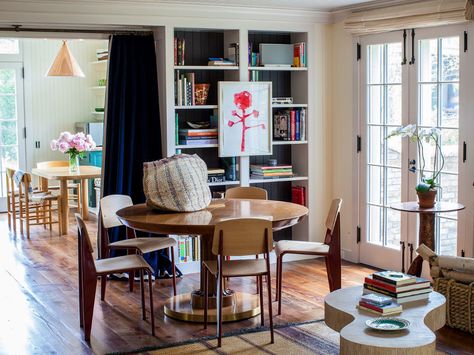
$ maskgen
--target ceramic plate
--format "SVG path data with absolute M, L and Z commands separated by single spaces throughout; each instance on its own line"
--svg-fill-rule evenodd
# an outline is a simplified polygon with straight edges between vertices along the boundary
M 387 331 L 403 330 L 409 327 L 410 323 L 409 321 L 401 318 L 395 317 L 380 317 L 382 318 L 371 319 L 366 321 L 367 326 L 373 329 Z

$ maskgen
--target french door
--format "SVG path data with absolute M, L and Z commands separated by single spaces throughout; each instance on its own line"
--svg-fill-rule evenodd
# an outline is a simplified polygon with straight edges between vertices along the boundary
M 24 121 L 23 87 L 22 68 L 22 63 L 14 62 L 0 62 L 0 211 L 6 211 L 6 183 L 5 172 L 7 167 L 20 168 L 25 168 L 25 141 L 23 133 Z
M 390 205 L 397 202 L 416 200 L 415 185 L 419 179 L 417 145 L 404 138 L 396 137 L 386 138 L 395 128 L 415 123 L 419 128 L 439 128 L 441 132 L 441 146 L 446 162 L 438 180 L 442 187 L 437 198 L 444 201 L 458 202 L 461 191 L 459 182 L 463 179 L 460 158 L 462 147 L 459 137 L 464 124 L 460 109 L 463 103 L 460 99 L 460 78 L 465 66 L 462 49 L 463 29 L 459 27 L 444 27 L 446 28 L 406 31 L 406 41 L 402 31 L 365 37 L 362 41 L 361 80 L 361 132 L 363 145 L 361 161 L 360 225 L 361 229 L 360 260 L 364 263 L 385 269 L 402 270 L 402 262 L 407 269 L 413 254 L 409 251 L 417 248 L 417 215 L 391 210 Z M 436 245 L 438 254 L 457 255 L 464 233 L 464 220 L 454 213 L 436 217 Z M 427 145 L 424 151 L 426 166 L 432 168 L 434 160 L 434 148 Z

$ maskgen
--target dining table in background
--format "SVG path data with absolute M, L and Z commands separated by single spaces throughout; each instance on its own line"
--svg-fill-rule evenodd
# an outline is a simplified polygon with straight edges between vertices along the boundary
M 308 213 L 308 209 L 304 206 L 288 202 L 268 200 L 236 199 L 214 199 L 207 208 L 194 212 L 179 213 L 162 212 L 152 209 L 145 204 L 139 204 L 119 210 L 116 214 L 123 224 L 132 229 L 155 234 L 165 234 L 199 236 L 200 242 L 200 260 L 216 260 L 216 256 L 212 254 L 212 243 L 215 224 L 228 219 L 251 218 L 259 218 L 271 220 L 273 232 L 297 225 Z M 201 269 L 200 288 L 190 293 L 183 294 L 170 298 L 164 307 L 165 315 L 175 319 L 193 322 L 203 322 L 204 294 L 204 274 Z M 234 321 L 248 318 L 258 315 L 260 311 L 258 295 L 238 292 L 229 289 L 224 287 L 225 293 L 223 299 L 223 321 Z M 209 278 L 209 302 L 210 310 L 207 317 L 210 322 L 215 322 L 216 286 L 215 279 Z
M 69 220 L 68 221 L 69 213 L 68 180 L 80 180 L 81 186 L 81 200 L 82 206 L 81 211 L 81 215 L 84 220 L 88 220 L 88 179 L 101 178 L 101 168 L 95 166 L 81 165 L 78 172 L 71 173 L 68 167 L 35 168 L 31 170 L 33 174 L 39 177 L 40 190 L 47 190 L 48 184 L 48 180 L 56 180 L 60 182 L 61 220 L 61 235 L 64 235 L 68 233 Z

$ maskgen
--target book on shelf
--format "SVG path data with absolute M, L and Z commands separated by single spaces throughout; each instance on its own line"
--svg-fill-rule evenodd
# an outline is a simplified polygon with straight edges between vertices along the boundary
M 232 66 L 236 65 L 235 62 L 225 58 L 209 58 L 208 65 L 209 66 Z
M 292 166 L 290 165 L 265 166 L 262 165 L 251 165 L 250 170 L 252 177 L 257 179 L 266 178 L 292 177 L 293 173 Z
M 180 66 L 185 65 L 185 39 L 175 38 L 174 41 L 174 65 L 176 66 Z
M 307 66 L 306 59 L 306 45 L 305 41 L 300 43 L 295 43 L 293 46 L 294 51 L 293 52 L 293 66 L 296 67 L 305 67 Z
M 200 257 L 200 250 L 199 239 L 194 236 L 182 236 L 172 235 L 177 241 L 177 245 L 178 263 L 185 263 L 195 261 L 199 261 Z
M 285 110 L 276 112 L 273 116 L 273 124 L 274 130 L 273 135 L 273 139 L 279 141 L 304 141 L 306 138 L 306 108 L 301 108 L 299 109 Z
M 230 43 L 227 52 L 227 58 L 238 66 L 240 61 L 239 54 L 239 43 Z
M 263 64 L 263 67 L 276 67 L 289 68 L 293 66 L 290 64 Z
M 303 186 L 292 186 L 292 202 L 298 204 L 305 206 L 306 206 L 306 200 L 305 187 Z
M 260 75 L 259 71 L 249 71 L 249 81 L 255 82 L 259 81 Z
M 237 158 L 235 157 L 227 157 L 223 158 L 220 158 L 221 164 L 224 168 L 225 170 L 226 180 L 233 181 L 237 181 L 238 179 L 238 171 Z
M 225 169 L 219 168 L 210 168 L 212 169 L 208 169 L 208 180 L 207 178 L 208 183 L 214 183 L 225 182 L 226 180 L 225 173 Z
M 180 74 L 180 70 L 176 71 L 175 86 L 175 101 L 176 105 L 181 106 L 190 106 L 195 105 L 195 72 L 188 73 L 184 73 Z
M 195 146 L 205 145 L 218 144 L 218 140 L 216 139 L 196 139 L 192 140 L 184 139 L 180 139 L 179 142 L 180 145 Z
M 179 116 L 177 112 L 175 114 L 175 144 L 178 145 L 179 143 Z
M 272 104 L 293 104 L 293 97 L 272 97 Z
M 213 128 L 195 129 L 189 129 L 185 128 L 187 129 L 179 129 L 179 134 L 185 136 L 189 137 L 194 136 L 213 136 L 217 137 L 218 133 L 218 132 L 217 128 Z

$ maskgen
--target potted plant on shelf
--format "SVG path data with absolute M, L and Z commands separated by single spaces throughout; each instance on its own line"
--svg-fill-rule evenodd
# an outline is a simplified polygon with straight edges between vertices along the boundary
M 394 136 L 407 137 L 413 142 L 417 144 L 418 156 L 418 166 L 420 182 L 415 187 L 417 193 L 419 206 L 423 208 L 430 208 L 434 206 L 438 189 L 440 187 L 438 183 L 438 178 L 444 166 L 445 161 L 440 144 L 440 137 L 441 131 L 437 128 L 418 128 L 414 123 L 406 126 L 395 129 L 387 138 L 394 137 Z M 432 156 L 432 161 L 428 162 L 433 165 L 428 176 L 425 176 L 426 161 L 424 153 L 427 148 L 425 145 L 430 145 L 434 149 L 434 153 Z
M 69 155 L 69 171 L 72 173 L 77 173 L 79 170 L 79 159 L 84 159 L 86 151 L 90 151 L 96 148 L 96 144 L 93 139 L 91 135 L 86 135 L 82 132 L 72 134 L 69 132 L 62 132 L 57 140 L 52 140 L 50 144 L 52 151 L 59 150 L 61 153 Z

